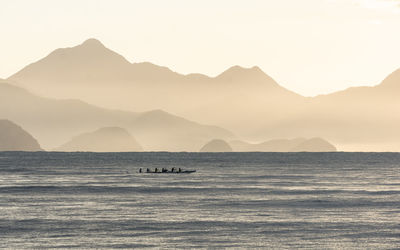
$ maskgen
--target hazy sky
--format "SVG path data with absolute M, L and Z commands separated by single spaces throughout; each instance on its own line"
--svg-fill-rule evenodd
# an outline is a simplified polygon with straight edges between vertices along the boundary
M 257 65 L 286 88 L 307 96 L 339 90 L 356 85 L 375 85 L 391 72 L 400 67 L 400 0 L 236 0 L 191 0 L 144 0 L 140 1 L 128 0 L 25 0 L 0 0 L 0 78 L 6 78 L 26 65 L 43 57 L 56 48 L 74 46 L 91 37 L 99 39 L 108 47 L 123 55 L 131 62 L 147 61 L 168 67 L 180 73 L 203 73 L 213 77 L 233 65 L 239 65 L 247 67 Z

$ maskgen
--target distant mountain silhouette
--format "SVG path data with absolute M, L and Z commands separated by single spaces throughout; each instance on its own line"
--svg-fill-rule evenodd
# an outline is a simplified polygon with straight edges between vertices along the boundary
M 49 95 L 56 97 L 71 98 L 70 93 L 67 95 L 63 94 L 61 90 L 73 90 L 76 97 L 80 97 L 78 93 L 89 87 L 94 92 L 97 88 L 101 88 L 105 84 L 109 86 L 115 84 L 117 88 L 123 84 L 125 88 L 135 84 L 139 81 L 153 81 L 160 82 L 175 80 L 182 76 L 164 67 L 157 66 L 150 63 L 136 63 L 132 64 L 122 56 L 108 49 L 99 41 L 95 39 L 88 39 L 80 45 L 70 48 L 63 48 L 57 49 L 44 58 L 27 66 L 9 78 L 9 80 L 14 80 L 27 88 L 43 95 Z M 50 93 L 45 91 L 42 87 L 50 88 Z
M 167 151 L 197 151 L 199 147 L 211 139 L 216 137 L 228 139 L 233 139 L 234 135 L 230 132 L 224 129 L 218 127 L 199 124 L 162 111 L 154 111 L 139 113 L 105 109 L 94 106 L 78 100 L 58 100 L 40 97 L 29 92 L 19 87 L 14 86 L 4 81 L 0 82 L 0 116 L 15 121 L 29 130 L 42 144 L 47 149 L 51 149 L 62 144 L 68 140 L 73 136 L 97 129 L 103 127 L 121 127 L 125 128 L 140 141 L 144 150 Z
M 277 122 L 264 122 L 263 127 L 253 134 L 253 138 L 267 138 L 273 136 L 278 137 L 294 137 L 298 136 L 309 137 L 316 136 L 324 138 L 339 146 L 342 150 L 351 151 L 400 151 L 400 132 L 398 128 L 400 125 L 400 88 L 400 69 L 390 75 L 380 84 L 373 87 L 356 87 L 326 95 L 322 95 L 309 99 L 307 104 L 302 107 L 295 116 L 288 117 Z
M 294 147 L 289 151 L 294 152 L 332 152 L 337 151 L 336 147 L 332 145 L 332 144 L 320 138 L 312 138 L 301 143 Z
M 42 151 L 42 150 L 38 142 L 26 131 L 16 124 L 8 120 L 0 119 L 0 151 Z
M 300 151 L 309 152 L 329 152 L 336 151 L 336 147 L 331 144 L 325 140 L 318 138 L 307 139 L 301 138 L 294 139 L 278 139 L 267 141 L 262 143 L 254 144 L 237 140 L 229 142 L 234 151 L 241 152 L 302 152 Z
M 255 66 L 251 68 L 244 68 L 237 65 L 228 69 L 216 77 L 215 76 L 214 80 L 230 84 L 226 86 L 232 86 L 231 83 L 235 83 L 242 84 L 246 83 L 248 89 L 250 84 L 263 84 L 267 83 L 269 88 L 284 89 L 278 85 L 272 78 L 264 73 L 259 67 Z
M 77 98 L 102 107 L 139 111 L 157 110 L 161 109 L 189 119 L 226 128 L 249 141 L 265 141 L 273 138 L 320 137 L 338 146 L 341 150 L 362 151 L 400 151 L 400 113 L 400 68 L 391 74 L 379 85 L 372 87 L 356 87 L 326 95 L 307 98 L 294 93 L 282 87 L 258 67 L 245 68 L 238 66 L 231 67 L 216 77 L 210 77 L 200 74 L 181 75 L 167 68 L 148 63 L 131 63 L 123 57 L 107 48 L 97 40 L 89 39 L 80 45 L 70 48 L 57 49 L 44 58 L 26 67 L 12 76 L 7 81 L 45 96 L 61 98 Z M 162 136 L 165 141 L 173 142 L 172 138 L 160 127 L 160 131 L 144 133 L 152 144 L 146 145 L 143 141 L 143 148 L 166 148 L 155 143 L 154 137 Z M 184 132 L 168 128 L 175 133 L 174 139 L 184 140 L 195 151 L 207 141 L 197 139 L 195 144 Z M 103 126 L 119 126 L 129 128 L 125 123 L 97 124 Z M 130 130 L 141 143 L 143 139 Z M 213 138 L 227 138 L 219 136 L 208 137 L 207 142 Z M 196 129 L 192 128 L 200 137 L 204 139 Z M 90 130 L 86 128 L 80 132 Z
M 210 77 L 199 74 L 181 75 L 167 68 L 148 63 L 130 63 L 125 58 L 103 46 L 100 42 L 94 39 L 89 39 L 80 45 L 70 48 L 57 49 L 44 58 L 27 66 L 8 79 L 16 84 L 43 96 L 61 98 L 77 98 L 104 107 L 138 111 L 160 109 L 168 111 L 190 119 L 239 130 L 247 131 L 250 125 L 256 128 L 256 124 L 243 122 L 247 119 L 256 120 L 266 115 L 279 119 L 295 112 L 304 98 L 279 86 L 275 81 L 258 67 L 246 68 L 235 66 L 228 69 L 216 77 Z M 291 106 L 291 108 L 276 110 L 276 104 L 282 107 Z
M 211 136 L 227 139 L 236 137 L 231 132 L 216 126 L 202 125 L 177 116 L 172 115 L 160 110 L 156 110 L 154 111 L 146 112 L 136 118 L 134 122 L 129 125 L 135 136 L 141 143 L 145 149 L 147 149 L 158 151 L 186 151 L 197 152 L 200 146 L 212 139 Z
M 231 152 L 233 151 L 231 147 L 226 141 L 218 139 L 214 139 L 203 146 L 200 150 L 200 152 Z
M 70 141 L 55 149 L 57 151 L 79 151 L 102 152 L 129 152 L 142 151 L 142 148 L 135 139 L 129 132 L 122 128 L 116 127 L 104 127 L 106 128 L 101 128 L 93 132 L 81 134 L 71 139 Z

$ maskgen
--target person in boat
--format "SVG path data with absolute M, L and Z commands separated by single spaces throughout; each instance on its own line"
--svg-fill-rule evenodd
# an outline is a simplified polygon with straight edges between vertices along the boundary
M 181 168 L 179 168 L 178 171 L 179 173 L 182 172 Z
M 150 173 L 150 169 L 148 167 L 146 171 L 148 173 Z
M 155 173 L 159 172 L 158 171 L 158 168 L 155 168 Z
M 171 172 L 174 172 L 175 171 L 175 167 L 174 166 L 171 170 Z
M 139 171 L 139 173 L 142 173 L 142 168 L 140 168 Z

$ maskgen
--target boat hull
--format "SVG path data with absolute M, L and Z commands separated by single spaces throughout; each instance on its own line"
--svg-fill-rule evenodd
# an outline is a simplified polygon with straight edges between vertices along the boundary
M 164 172 L 156 172 L 152 171 L 150 172 L 143 172 L 141 173 L 152 174 L 187 174 L 194 173 L 197 171 L 195 170 L 185 170 L 187 171 L 175 172 L 170 172 L 172 171 Z

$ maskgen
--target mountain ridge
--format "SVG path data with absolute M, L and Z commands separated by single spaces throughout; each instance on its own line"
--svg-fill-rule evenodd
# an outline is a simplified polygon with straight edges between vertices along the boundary
M 237 79 L 236 77 L 239 72 L 252 76 L 264 76 L 268 79 L 273 81 L 276 85 L 305 98 L 312 98 L 320 96 L 324 96 L 333 94 L 355 88 L 362 87 L 369 87 L 362 85 L 336 91 L 330 93 L 317 95 L 313 97 L 309 97 L 303 96 L 291 90 L 284 88 L 277 83 L 267 74 L 257 66 L 254 66 L 247 68 L 237 65 L 231 66 L 216 76 L 212 77 L 205 74 L 197 73 L 182 74 L 176 72 L 165 66 L 161 66 L 148 62 L 131 62 L 118 53 L 106 47 L 102 42 L 95 38 L 89 38 L 80 44 L 75 46 L 55 49 L 46 56 L 24 67 L 23 68 L 7 78 L 8 81 L 12 80 L 18 83 L 19 75 L 29 67 L 41 62 L 54 56 L 55 55 L 62 54 L 66 51 L 72 51 L 78 49 L 80 52 L 85 51 L 103 51 L 99 54 L 110 54 L 119 59 L 121 63 L 132 66 L 140 66 L 140 68 L 152 68 L 172 74 L 179 78 L 188 77 L 198 78 L 204 80 L 221 79 L 228 80 Z M 382 85 L 388 85 L 387 81 L 388 81 L 395 77 L 399 79 L 400 71 L 400 67 L 387 76 L 382 82 L 372 87 L 376 87 Z M 254 74 L 249 74 L 250 71 Z M 92 56 L 97 54 L 95 52 Z M 238 76 L 242 77 L 244 76 L 240 75 Z
M 72 136 L 97 129 L 101 127 L 110 127 L 114 126 L 127 128 L 142 143 L 144 150 L 161 151 L 197 151 L 199 146 L 212 138 L 219 136 L 226 138 L 234 138 L 233 134 L 225 129 L 213 126 L 200 124 L 168 113 L 163 111 L 148 112 L 135 112 L 107 109 L 98 107 L 79 100 L 60 100 L 40 97 L 20 87 L 9 84 L 1 80 L 0 85 L 0 116 L 12 120 L 26 128 L 31 134 L 41 142 L 45 149 L 51 149 L 70 139 Z M 154 122 L 141 119 L 151 114 L 153 121 L 162 115 L 164 120 L 174 121 L 174 123 L 169 123 L 164 126 L 158 122 Z
M 345 149 L 353 150 L 366 145 L 372 145 L 364 149 L 369 150 L 376 144 L 382 151 L 387 149 L 380 146 L 389 142 L 395 145 L 400 139 L 400 134 L 394 129 L 400 125 L 400 118 L 394 110 L 400 109 L 399 95 L 397 89 L 400 84 L 400 69 L 393 72 L 380 83 L 372 87 L 355 87 L 345 90 L 315 97 L 304 97 L 281 86 L 258 67 L 245 68 L 238 66 L 231 67 L 215 77 L 210 77 L 200 74 L 179 74 L 166 67 L 158 66 L 151 63 L 131 63 L 118 54 L 105 47 L 96 40 L 90 40 L 69 49 L 77 53 L 86 47 L 89 56 L 91 50 L 101 50 L 103 54 L 114 53 L 117 63 L 113 64 L 113 59 L 103 61 L 74 57 L 73 63 L 60 56 L 51 66 L 37 64 L 34 68 L 22 70 L 6 80 L 12 80 L 19 86 L 23 86 L 36 93 L 58 98 L 75 98 L 104 107 L 116 109 L 141 111 L 161 109 L 187 119 L 226 128 L 238 135 L 251 141 L 260 141 L 278 137 L 284 138 L 303 137 L 321 137 Z M 59 67 L 65 63 L 71 63 L 72 67 Z M 62 73 L 53 75 L 53 68 Z M 101 67 L 105 64 L 114 65 L 109 67 Z M 400 150 L 400 143 L 395 148 Z M 89 66 L 84 65 L 85 59 Z M 349 147 L 344 145 L 357 145 Z
M 63 151 L 67 152 L 78 151 L 103 152 L 132 152 L 143 151 L 143 149 L 133 136 L 126 130 L 122 128 L 118 127 L 103 127 L 91 132 L 82 133 L 82 134 L 72 137 L 72 139 L 60 146 L 54 149 L 56 151 Z
M 82 43 L 76 46 L 56 49 L 43 58 L 32 63 L 26 66 L 14 74 L 7 78 L 7 80 L 15 80 L 16 82 L 26 74 L 26 71 L 30 71 L 34 70 L 29 67 L 38 67 L 37 64 L 45 63 L 54 59 L 54 57 L 61 56 L 71 57 L 81 53 L 85 55 L 85 59 L 89 61 L 103 59 L 102 56 L 110 56 L 111 58 L 106 58 L 109 60 L 113 58 L 116 59 L 117 60 L 110 60 L 115 63 L 118 61 L 119 66 L 126 67 L 132 66 L 130 70 L 136 73 L 132 67 L 139 67 L 141 70 L 151 68 L 156 69 L 165 74 L 172 74 L 168 77 L 179 78 L 194 76 L 202 78 L 203 80 L 208 79 L 219 79 L 228 80 L 236 77 L 241 74 L 246 75 L 243 77 L 264 77 L 268 80 L 274 81 L 273 79 L 262 71 L 257 65 L 250 68 L 245 68 L 237 65 L 229 68 L 214 77 L 208 76 L 204 74 L 195 73 L 189 74 L 183 74 L 175 72 L 168 67 L 156 65 L 149 62 L 129 62 L 126 58 L 103 45 L 100 41 L 94 38 L 89 38 Z M 79 59 L 73 62 L 79 65 Z
M 284 88 L 258 67 L 245 68 L 238 66 L 231 67 L 215 77 L 210 77 L 200 74 L 192 74 L 184 75 L 175 72 L 166 67 L 158 66 L 148 62 L 136 63 L 131 63 L 121 56 L 104 46 L 98 44 L 98 40 L 88 40 L 77 46 L 63 49 L 67 56 L 48 56 L 37 62 L 26 67 L 7 79 L 14 81 L 17 85 L 25 88 L 41 96 L 64 99 L 69 98 L 79 99 L 99 106 L 116 109 L 142 111 L 148 110 L 161 109 L 185 118 L 239 131 L 244 129 L 243 125 L 236 122 L 236 115 L 226 110 L 232 110 L 248 113 L 244 110 L 252 110 L 256 112 L 252 117 L 263 116 L 265 112 L 258 107 L 262 106 L 269 106 L 271 111 L 277 116 L 288 116 L 291 110 L 277 113 L 273 107 L 275 102 L 282 100 L 282 105 L 286 105 L 286 99 L 290 99 L 294 102 L 293 106 L 298 107 L 305 98 Z M 109 59 L 103 59 L 102 55 L 111 55 Z M 90 51 L 99 51 L 97 55 L 93 55 Z M 221 112 L 225 112 L 225 115 L 221 121 Z M 237 123 L 238 127 L 230 126 Z

